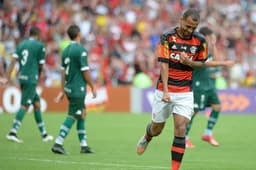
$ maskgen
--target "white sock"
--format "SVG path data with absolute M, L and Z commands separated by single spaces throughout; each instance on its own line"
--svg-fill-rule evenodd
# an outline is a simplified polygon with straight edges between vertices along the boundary
M 87 140 L 82 140 L 80 143 L 80 145 L 81 147 L 88 146 L 87 142 L 85 141 Z
M 64 139 L 62 137 L 58 136 L 55 141 L 55 143 L 60 144 L 58 145 L 63 145 Z

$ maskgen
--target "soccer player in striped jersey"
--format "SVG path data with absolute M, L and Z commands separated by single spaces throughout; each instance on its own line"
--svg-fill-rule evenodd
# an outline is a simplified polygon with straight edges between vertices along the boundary
M 19 64 L 19 70 L 18 77 L 21 89 L 21 106 L 16 115 L 13 121 L 12 127 L 9 133 L 6 137 L 7 139 L 18 143 L 22 143 L 23 141 L 17 137 L 17 133 L 22 123 L 24 117 L 30 105 L 34 105 L 34 114 L 35 120 L 40 131 L 43 141 L 45 142 L 53 140 L 53 136 L 47 134 L 44 122 L 42 118 L 40 107 L 40 98 L 36 91 L 36 88 L 41 71 L 45 62 L 45 46 L 43 42 L 39 41 L 40 33 L 40 29 L 37 27 L 32 27 L 29 34 L 29 38 L 24 40 L 20 43 L 18 45 L 14 54 L 10 65 L 7 71 L 7 80 L 9 80 L 12 71 L 17 61 Z
M 200 21 L 200 14 L 198 10 L 190 8 L 184 12 L 180 19 L 179 26 L 165 33 L 160 36 L 159 53 L 158 60 L 160 63 L 160 76 L 156 86 L 153 103 L 152 104 L 152 121 L 147 125 L 145 134 L 140 139 L 137 144 L 137 152 L 140 156 L 145 151 L 152 138 L 159 135 L 162 131 L 166 121 L 172 114 L 174 122 L 174 136 L 172 145 L 170 150 L 171 154 L 171 170 L 179 170 L 185 150 L 185 137 L 186 127 L 190 120 L 193 113 L 193 102 L 192 79 L 192 75 L 193 67 L 203 67 L 208 55 L 208 49 L 206 41 L 202 35 L 195 31 Z
M 93 98 L 96 98 L 96 90 L 93 84 L 90 76 L 90 72 L 88 64 L 88 53 L 86 49 L 80 44 L 81 39 L 81 35 L 80 28 L 76 25 L 72 25 L 68 27 L 67 33 L 72 42 L 65 48 L 62 54 L 62 59 L 61 66 L 62 72 L 61 91 L 56 98 L 56 102 L 60 102 L 66 94 L 69 104 L 68 115 L 62 125 L 61 125 L 59 133 L 52 148 L 51 147 L 52 152 L 59 154 L 67 154 L 63 147 L 64 141 L 73 125 L 76 121 L 76 128 L 81 148 L 80 153 L 92 153 L 94 152 L 88 145 L 86 137 L 85 122 L 86 110 L 84 101 L 86 96 L 87 84 L 92 89 Z
M 186 134 L 186 148 L 193 148 L 195 147 L 192 143 L 189 137 L 189 132 L 192 125 L 193 119 L 196 114 L 200 111 L 206 110 L 206 107 L 211 107 L 211 113 L 208 119 L 207 125 L 204 133 L 201 140 L 208 142 L 213 146 L 219 146 L 219 142 L 216 141 L 214 137 L 212 132 L 214 127 L 217 122 L 221 108 L 220 100 L 218 96 L 217 91 L 215 87 L 215 80 L 213 77 L 211 69 L 207 67 L 202 68 L 198 68 L 193 71 L 193 80 L 194 102 L 194 110 L 195 114 L 192 117 L 187 127 Z M 209 54 L 208 59 L 206 62 L 208 66 L 232 66 L 234 61 L 228 60 L 224 60 L 218 51 L 216 44 L 216 36 L 210 28 L 206 27 L 201 27 L 199 32 L 204 35 L 206 39 L 209 46 Z

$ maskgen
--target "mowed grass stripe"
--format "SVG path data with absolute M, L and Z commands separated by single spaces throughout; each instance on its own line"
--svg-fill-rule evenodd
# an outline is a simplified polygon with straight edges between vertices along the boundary
M 170 147 L 173 137 L 173 124 L 172 118 L 169 119 L 162 134 L 151 142 L 148 149 L 143 155 L 139 156 L 136 153 L 136 147 L 137 141 L 145 131 L 146 124 L 151 120 L 150 114 L 140 115 L 134 114 L 100 113 L 89 113 L 87 116 L 86 125 L 89 145 L 97 152 L 91 155 L 82 155 L 79 153 L 80 149 L 76 131 L 76 125 L 73 126 L 64 144 L 65 149 L 71 154 L 67 156 L 62 156 L 54 154 L 49 150 L 54 142 L 46 143 L 42 142 L 38 129 L 34 121 L 33 114 L 26 115 L 18 135 L 26 142 L 22 144 L 18 144 L 7 141 L 5 137 L 11 126 L 14 115 L 4 114 L 0 115 L 0 170 L 28 170 L 32 169 L 41 170 L 68 170 L 73 169 L 80 170 L 115 170 L 170 169 Z M 216 148 L 201 140 L 201 136 L 206 125 L 206 120 L 205 116 L 200 114 L 195 118 L 192 130 L 190 136 L 196 147 L 195 149 L 187 149 L 184 158 L 181 170 L 255 170 L 256 164 L 255 158 L 256 145 L 253 144 L 256 140 L 255 127 L 256 115 L 220 115 L 219 121 L 215 129 L 215 135 L 222 145 Z M 47 113 L 43 115 L 48 132 L 56 137 L 60 126 L 67 114 Z

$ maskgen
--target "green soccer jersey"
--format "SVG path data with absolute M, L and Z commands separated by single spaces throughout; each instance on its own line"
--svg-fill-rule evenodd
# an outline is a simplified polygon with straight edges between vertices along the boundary
M 86 84 L 87 84 L 83 76 L 83 71 L 87 70 L 89 69 L 87 60 L 88 54 L 87 50 L 81 45 L 75 42 L 73 42 L 65 48 L 62 54 L 62 69 L 64 69 L 65 73 L 65 79 L 64 90 L 68 97 L 72 97 L 74 98 L 81 97 L 85 96 L 86 90 Z
M 204 90 L 205 91 L 216 88 L 215 87 L 215 82 L 214 78 L 211 77 L 212 72 L 210 68 L 206 67 L 205 68 L 201 68 L 195 69 L 193 71 L 193 90 L 195 91 L 199 90 L 200 91 Z M 211 55 L 210 56 L 209 54 L 208 59 L 211 59 Z
M 20 43 L 19 43 L 14 54 L 13 55 L 14 58 L 18 59 L 19 65 L 19 69 L 18 78 L 20 83 L 23 84 L 37 84 L 38 80 L 39 72 L 39 64 L 44 64 L 45 62 L 45 44 L 40 41 L 31 38 L 29 39 L 24 40 Z

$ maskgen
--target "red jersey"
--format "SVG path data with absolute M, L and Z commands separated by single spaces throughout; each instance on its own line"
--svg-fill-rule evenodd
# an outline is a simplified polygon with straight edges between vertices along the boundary
M 192 91 L 192 74 L 193 68 L 187 65 L 180 63 L 180 58 L 181 52 L 185 51 L 190 60 L 195 61 L 202 61 L 202 62 L 206 61 L 208 54 L 208 49 L 206 41 L 202 34 L 194 31 L 190 39 L 182 39 L 177 33 L 176 28 L 169 32 L 165 33 L 160 36 L 160 42 L 158 48 L 159 55 L 157 60 L 160 62 L 164 62 L 169 64 L 168 87 L 168 92 L 187 92 Z M 159 79 L 157 83 L 157 89 L 163 91 L 163 84 L 161 78 L 161 73 Z

